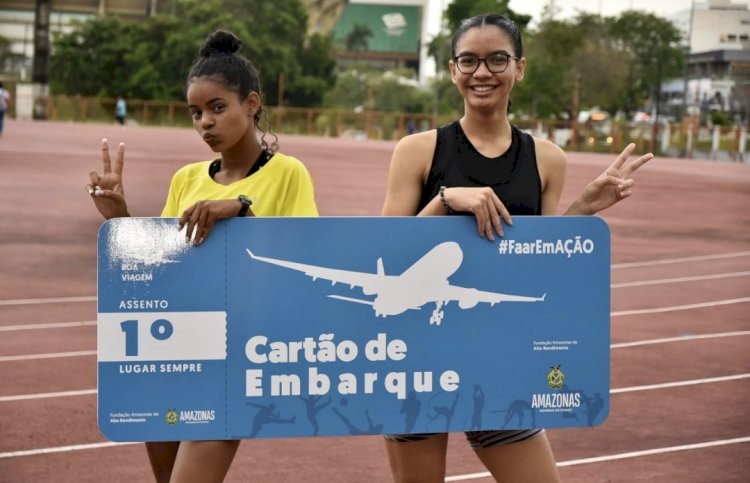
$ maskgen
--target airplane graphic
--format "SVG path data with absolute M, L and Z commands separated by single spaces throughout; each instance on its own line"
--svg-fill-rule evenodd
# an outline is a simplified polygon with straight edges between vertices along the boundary
M 488 303 L 492 306 L 501 302 L 528 302 L 545 301 L 546 293 L 540 297 L 523 296 L 489 292 L 476 289 L 451 285 L 447 278 L 457 271 L 463 260 L 463 253 L 458 243 L 450 241 L 436 245 L 400 275 L 386 275 L 382 258 L 377 259 L 377 273 L 351 271 L 324 267 L 259 256 L 247 248 L 247 252 L 252 259 L 302 272 L 314 280 L 319 278 L 331 281 L 333 286 L 337 283 L 347 284 L 352 289 L 356 286 L 361 288 L 365 295 L 376 295 L 372 301 L 337 295 L 328 295 L 330 298 L 373 306 L 376 316 L 385 318 L 390 315 L 398 315 L 408 310 L 420 310 L 423 305 L 430 303 L 436 303 L 430 319 L 430 324 L 440 325 L 444 316 L 443 306 L 452 301 L 456 301 L 461 309 L 471 309 L 479 303 Z

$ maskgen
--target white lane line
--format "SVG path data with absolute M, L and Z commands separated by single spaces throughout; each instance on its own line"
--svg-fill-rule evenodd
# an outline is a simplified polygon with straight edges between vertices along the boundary
M 743 251 L 741 252 L 723 253 L 710 255 L 665 259 L 648 261 L 613 264 L 611 266 L 612 269 L 639 267 L 669 264 L 711 260 L 750 256 L 750 251 Z
M 743 298 L 731 299 L 684 305 L 620 311 L 610 312 L 611 317 L 667 312 L 702 308 L 750 302 L 750 297 Z M 9 331 L 52 329 L 97 325 L 97 321 L 77 321 L 75 322 L 51 323 L 29 324 L 25 324 L 6 326 L 0 326 L 0 332 Z
M 750 378 L 750 373 L 741 374 L 683 381 L 678 381 L 658 384 L 611 389 L 609 394 L 616 394 L 630 392 L 652 390 L 693 385 L 713 383 Z M 97 388 L 82 390 L 46 393 L 28 394 L 5 396 L 0 396 L 0 402 L 6 402 L 26 400 L 62 397 L 94 395 L 97 394 Z
M 741 277 L 750 275 L 750 271 L 745 271 L 741 272 L 736 272 L 716 274 L 698 276 L 648 280 L 640 281 L 617 283 L 611 284 L 611 289 L 620 288 L 643 286 L 662 284 L 676 283 L 719 279 L 724 278 Z
M 636 267 L 700 261 L 750 256 L 750 251 L 740 251 L 742 252 L 723 253 L 708 255 L 666 259 L 660 259 L 649 261 L 612 264 L 610 268 L 615 269 Z M 45 304 L 79 302 L 96 302 L 97 296 L 93 295 L 91 296 L 81 296 L 63 297 L 41 298 L 17 299 L 0 300 L 0 306 Z
M 98 298 L 95 296 L 77 296 L 73 297 L 61 297 L 45 298 L 23 299 L 16 299 L 0 300 L 0 306 L 25 305 L 50 304 L 55 303 L 87 302 L 95 302 Z
M 643 391 L 678 387 L 702 384 L 706 384 L 729 381 L 750 378 L 750 373 L 744 373 L 735 375 L 710 378 L 698 379 L 672 382 L 666 383 L 618 388 L 611 389 L 609 394 L 616 394 L 630 392 Z
M 651 339 L 611 344 L 610 348 L 615 349 L 657 344 L 688 341 L 709 339 L 714 338 L 733 337 L 750 335 L 750 331 L 735 331 L 733 332 L 702 334 L 694 334 L 665 338 Z M 11 356 L 0 356 L 0 362 L 35 360 L 56 358 L 86 356 L 97 355 L 97 350 L 88 350 L 84 351 L 79 351 L 55 353 L 47 353 Z
M 703 334 L 694 334 L 665 338 L 651 339 L 611 344 L 610 348 L 615 349 L 642 346 L 647 345 L 709 339 L 716 338 L 746 336 L 750 335 L 750 331 L 736 331 L 732 332 Z M 96 350 L 87 350 L 85 351 L 79 351 L 55 353 L 47 353 L 11 356 L 0 356 L 0 362 L 35 360 L 68 357 L 89 356 L 98 354 Z
M 94 350 L 87 350 L 85 351 L 77 351 L 53 353 L 31 354 L 26 355 L 4 356 L 0 356 L 0 362 L 19 361 L 34 360 L 55 358 L 74 357 L 96 355 L 98 351 Z
M 611 317 L 657 313 L 669 312 L 702 308 L 750 302 L 750 297 L 723 300 L 693 304 L 643 309 L 610 312 Z
M 653 455 L 692 450 L 735 444 L 750 443 L 750 436 L 730 439 L 718 440 L 675 446 L 656 448 L 645 450 L 622 453 L 557 462 L 557 467 L 563 467 L 605 462 Z M 452 476 L 445 478 L 445 482 L 462 481 L 492 477 L 489 472 L 482 472 L 470 474 Z
M 6 326 L 0 326 L 0 332 L 5 331 L 37 330 L 48 329 L 54 329 L 87 326 L 96 325 L 97 321 L 75 321 L 73 322 L 51 323 L 23 324 Z
M 623 459 L 673 452 L 691 450 L 734 444 L 738 444 L 750 442 L 750 436 L 730 439 L 710 441 L 699 443 L 667 447 L 638 451 L 622 453 L 611 455 L 559 462 L 556 466 L 571 466 Z
M 623 453 L 618 455 L 613 455 L 562 462 L 558 462 L 558 466 L 566 466 L 633 457 L 648 454 L 654 454 L 673 451 L 677 451 L 681 449 L 691 449 L 750 441 L 750 438 L 739 438 L 734 440 L 722 440 L 726 442 L 711 442 L 667 448 L 659 448 L 642 452 Z M 0 458 L 6 458 L 91 449 L 135 443 L 110 443 L 103 443 L 87 444 L 0 453 Z M 613 389 L 611 394 L 633 391 L 658 389 L 662 388 L 705 383 L 738 379 L 750 377 L 749 373 L 740 375 L 663 384 L 647 386 L 637 386 L 629 388 Z M 96 394 L 96 389 L 90 390 L 53 393 L 25 395 L 0 397 L 0 402 L 40 398 Z M 488 477 L 490 473 L 477 473 L 469 475 L 460 475 L 447 478 L 446 481 L 456 481 Z
M 97 389 L 84 389 L 86 390 L 68 391 L 46 393 L 28 394 L 5 396 L 0 396 L 0 402 L 7 402 L 49 398 L 64 397 L 78 396 L 93 395 L 97 394 Z
M 5 458 L 9 458 L 25 456 L 31 456 L 56 453 L 94 449 L 106 448 L 110 447 L 127 445 L 138 444 L 134 442 L 103 442 L 101 443 L 81 444 L 56 447 L 43 448 L 28 450 L 8 452 L 0 453 L 0 459 Z
M 654 285 L 718 279 L 749 276 L 750 271 L 743 271 L 706 275 L 682 277 L 615 283 L 610 285 L 611 289 Z M 611 269 L 684 262 L 750 255 L 750 251 L 724 254 L 657 260 L 649 262 L 640 262 L 620 264 L 612 264 Z M 28 299 L 20 299 L 0 300 L 0 306 L 43 304 L 74 302 L 88 302 L 97 300 L 97 296 L 79 296 L 77 297 L 63 297 Z M 0 327 L 0 331 L 25 330 L 45 328 L 51 328 L 49 324 L 30 324 Z M 67 327 L 59 323 L 58 327 Z M 87 323 L 81 325 L 91 325 Z
M 564 467 L 603 462 L 682 451 L 700 449 L 735 444 L 740 444 L 750 442 L 750 436 L 730 439 L 718 440 L 675 446 L 666 447 L 594 457 L 556 462 L 558 467 Z M 140 444 L 136 442 L 103 442 L 99 443 L 82 444 L 0 453 L 0 459 L 75 451 L 107 448 L 127 445 Z M 487 478 L 492 475 L 488 472 L 450 476 L 445 479 L 446 482 L 463 481 L 474 479 Z
M 614 349 L 631 347 L 655 344 L 688 341 L 704 339 L 727 337 L 745 336 L 750 335 L 750 331 L 735 331 L 733 332 L 702 334 L 693 334 L 689 335 L 665 338 L 652 339 L 637 341 L 618 343 L 611 344 L 609 348 Z

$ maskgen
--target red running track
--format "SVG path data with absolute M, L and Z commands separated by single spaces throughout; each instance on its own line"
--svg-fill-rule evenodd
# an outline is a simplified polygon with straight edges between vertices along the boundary
M 564 482 L 746 482 L 750 471 L 750 200 L 750 165 L 671 159 L 656 159 L 637 173 L 636 195 L 603 214 L 612 232 L 612 381 L 611 412 L 607 422 L 595 428 L 548 431 Z M 158 216 L 173 172 L 186 162 L 210 158 L 212 153 L 190 129 L 9 121 L 0 142 L 0 451 L 0 482 L 127 482 L 152 480 L 142 444 L 114 445 L 103 440 L 96 427 L 96 233 L 102 221 L 84 190 L 89 170 L 100 170 L 99 139 L 126 143 L 125 187 L 133 215 Z M 383 482 L 391 480 L 381 438 L 377 436 L 244 441 L 226 482 Z M 392 143 L 283 136 L 280 149 L 303 160 L 313 175 L 321 215 L 377 215 L 382 203 Z M 584 184 L 603 170 L 614 159 L 607 155 L 569 153 L 568 181 L 560 205 L 564 209 Z M 454 434 L 449 442 L 448 481 L 491 481 L 461 435 Z

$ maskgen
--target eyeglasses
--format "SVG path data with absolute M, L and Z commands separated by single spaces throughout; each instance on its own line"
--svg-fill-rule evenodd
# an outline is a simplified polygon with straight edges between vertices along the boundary
M 485 58 L 481 58 L 472 54 L 466 54 L 458 56 L 453 59 L 458 70 L 464 74 L 472 74 L 476 72 L 483 61 L 488 69 L 491 73 L 503 73 L 507 68 L 511 58 L 518 62 L 519 58 L 506 53 L 499 52 L 492 54 Z

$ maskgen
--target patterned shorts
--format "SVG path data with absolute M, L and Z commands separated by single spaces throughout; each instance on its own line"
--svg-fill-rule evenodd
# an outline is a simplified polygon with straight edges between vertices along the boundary
M 483 448 L 487 448 L 498 445 L 510 444 L 532 438 L 543 433 L 545 429 L 530 429 L 528 430 L 502 430 L 480 431 L 473 431 L 465 432 L 466 437 L 472 448 L 476 449 Z M 408 434 L 386 435 L 385 437 L 388 441 L 399 442 L 412 442 L 421 441 L 442 433 L 421 433 L 419 434 Z

